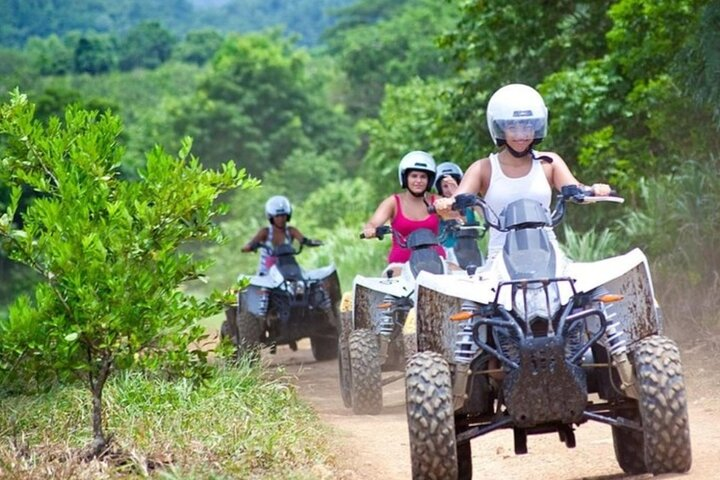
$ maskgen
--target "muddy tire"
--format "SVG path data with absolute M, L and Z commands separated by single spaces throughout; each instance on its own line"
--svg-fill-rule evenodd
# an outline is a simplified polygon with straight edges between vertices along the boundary
M 648 472 L 645 462 L 643 432 L 631 429 L 612 426 L 612 431 L 615 455 L 619 466 L 626 474 L 636 475 Z M 631 415 L 625 415 L 629 420 L 639 421 L 639 411 L 635 410 Z
M 264 327 L 261 319 L 247 311 L 239 310 L 236 315 L 237 343 L 238 356 L 248 354 L 257 355 L 262 345 L 262 337 L 264 333 Z
M 441 355 L 434 352 L 424 351 L 416 354 L 409 361 L 406 371 L 406 405 L 413 479 L 459 479 L 459 454 L 456 442 L 451 376 L 448 364 Z M 469 442 L 466 447 L 461 447 L 463 462 L 463 469 L 467 469 Z
M 310 338 L 312 354 L 316 361 L 324 361 L 334 359 L 338 356 L 338 339 L 334 336 L 315 336 Z
M 470 440 L 466 442 L 460 443 L 457 444 L 458 478 L 458 480 L 472 480 L 472 453 Z
M 339 385 L 344 406 L 347 408 L 352 408 L 351 379 L 350 359 L 349 346 L 349 336 L 351 329 L 351 311 L 340 313 L 340 333 L 338 337 L 338 355 L 339 377 Z
M 641 445 L 632 445 L 636 440 L 630 438 L 630 434 L 625 434 L 624 444 L 619 450 L 616 445 L 616 451 L 622 450 L 625 461 L 630 460 L 629 448 L 635 447 L 644 452 L 644 461 L 645 471 L 653 474 L 674 473 L 684 473 L 690 469 L 692 461 L 686 394 L 679 351 L 674 342 L 666 337 L 654 335 L 641 340 L 635 346 L 632 357 L 637 379 L 636 385 L 639 392 L 638 410 L 643 429 Z
M 225 310 L 226 319 L 222 322 L 220 330 L 220 338 L 221 340 L 225 339 L 229 340 L 232 344 L 237 344 L 236 317 L 237 307 L 230 307 Z
M 349 345 L 351 380 L 351 391 L 352 409 L 355 414 L 379 414 L 382 409 L 382 384 L 381 367 L 379 357 L 379 349 L 376 337 L 372 331 L 365 329 L 360 329 L 349 333 Z

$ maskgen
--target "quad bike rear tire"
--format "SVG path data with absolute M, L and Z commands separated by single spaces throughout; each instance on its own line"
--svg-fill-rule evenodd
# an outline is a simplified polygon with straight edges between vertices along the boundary
M 352 329 L 351 322 L 352 321 L 351 312 L 347 311 L 340 314 L 340 333 L 338 337 L 338 353 L 339 381 L 342 400 L 345 408 L 352 408 L 351 377 L 349 345 L 349 335 Z
M 338 356 L 338 339 L 334 336 L 314 336 L 310 338 L 312 354 L 316 361 L 324 361 L 334 359 Z
M 379 414 L 382 409 L 382 379 L 377 338 L 371 330 L 365 329 L 358 329 L 349 334 L 349 345 L 351 380 L 351 389 L 352 409 L 355 414 Z
M 462 464 L 463 475 L 471 475 L 467 468 L 470 458 L 470 443 L 460 446 L 460 453 L 456 441 L 456 435 L 453 405 L 453 390 L 450 369 L 443 357 L 436 352 L 424 351 L 416 354 L 409 360 L 406 371 L 406 402 L 413 480 L 471 478 L 459 476 L 460 470 L 459 460 L 462 456 Z
M 634 447 L 644 453 L 645 471 L 656 475 L 667 473 L 685 473 L 691 468 L 692 460 L 686 393 L 679 350 L 674 342 L 667 337 L 655 335 L 641 340 L 633 347 L 632 357 L 636 375 L 636 385 L 639 391 L 638 412 L 643 428 L 641 445 L 633 444 L 641 437 L 626 433 L 621 436 L 621 447 L 617 445 L 618 436 L 614 434 L 616 457 L 619 450 L 623 453 L 617 458 L 621 468 L 625 469 L 630 458 L 629 450 Z M 621 456 L 626 465 L 621 464 Z

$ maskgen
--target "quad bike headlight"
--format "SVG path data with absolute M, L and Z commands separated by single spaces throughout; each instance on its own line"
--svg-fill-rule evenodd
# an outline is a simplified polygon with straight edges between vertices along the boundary
M 558 291 L 554 284 L 550 284 L 546 289 L 539 285 L 526 286 L 525 288 L 519 288 L 515 293 L 513 303 L 513 308 L 517 314 L 528 322 L 537 317 L 549 319 L 552 319 L 560 308 L 560 301 Z

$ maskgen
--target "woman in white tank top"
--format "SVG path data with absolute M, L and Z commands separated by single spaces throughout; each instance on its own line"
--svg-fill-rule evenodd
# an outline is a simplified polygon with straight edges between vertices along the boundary
M 564 161 L 557 153 L 534 151 L 533 146 L 538 144 L 547 134 L 547 109 L 540 94 L 528 85 L 512 84 L 503 87 L 493 94 L 486 110 L 487 123 L 490 134 L 499 151 L 475 162 L 468 168 L 455 194 L 467 193 L 480 194 L 495 213 L 500 214 L 506 205 L 521 198 L 530 198 L 538 201 L 549 211 L 552 197 L 552 188 L 559 190 L 564 186 L 581 184 L 573 175 Z M 489 261 L 503 248 L 504 234 L 491 229 L 488 257 Z M 452 198 L 441 198 L 434 203 L 439 215 L 448 216 L 453 202 Z M 607 184 L 595 184 L 591 187 L 595 195 L 604 196 L 610 194 L 611 190 Z

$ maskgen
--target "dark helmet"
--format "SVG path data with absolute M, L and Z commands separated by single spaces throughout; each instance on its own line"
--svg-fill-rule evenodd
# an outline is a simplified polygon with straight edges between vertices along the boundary
M 461 168 L 456 164 L 451 162 L 443 162 L 437 166 L 436 171 L 436 177 L 435 188 L 438 193 L 442 194 L 441 184 L 443 177 L 450 176 L 455 179 L 458 184 L 459 184 L 463 176 L 463 172 Z

